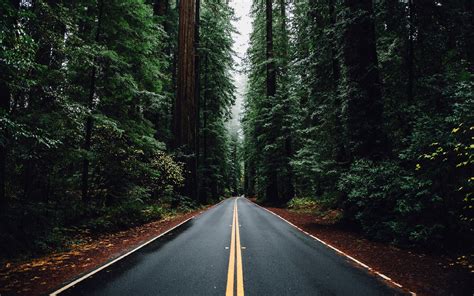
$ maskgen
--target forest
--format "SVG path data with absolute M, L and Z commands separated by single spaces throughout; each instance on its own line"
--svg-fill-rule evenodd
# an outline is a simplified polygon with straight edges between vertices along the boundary
M 221 1 L 203 1 L 195 15 L 185 6 L 180 12 L 173 1 L 113 0 L 64 1 L 60 0 L 1 0 L 0 5 L 0 96 L 1 100 L 0 123 L 0 252 L 3 259 L 23 255 L 36 255 L 60 248 L 76 233 L 83 231 L 101 232 L 114 231 L 161 218 L 173 212 L 186 211 L 237 192 L 240 169 L 237 159 L 237 134 L 225 129 L 234 99 L 234 88 L 230 72 L 233 68 L 231 9 Z
M 474 174 L 474 80 L 474 3 L 469 0 L 253 0 L 250 42 L 243 69 L 236 69 L 233 34 L 240 30 L 232 25 L 235 15 L 227 0 L 176 1 L 162 0 L 0 0 L 0 258 L 35 256 L 63 248 L 78 232 L 100 233 L 117 231 L 211 204 L 225 197 L 245 194 L 263 204 L 283 207 L 298 204 L 316 204 L 324 210 L 338 210 L 337 220 L 370 239 L 398 246 L 440 251 L 473 249 L 474 243 Z M 241 70 L 248 77 L 241 116 L 241 129 L 228 127 L 237 93 L 232 74 Z
M 473 1 L 448 1 L 415 0 L 399 1 L 384 0 L 304 1 L 254 1 L 252 12 L 254 20 L 247 59 L 249 79 L 243 121 L 243 158 L 245 169 L 245 194 L 258 196 L 259 201 L 278 205 L 316 203 L 324 209 L 340 209 L 340 221 L 352 226 L 373 240 L 388 242 L 400 246 L 439 250 L 472 248 L 473 244 L 473 165 L 474 161 L 473 32 Z

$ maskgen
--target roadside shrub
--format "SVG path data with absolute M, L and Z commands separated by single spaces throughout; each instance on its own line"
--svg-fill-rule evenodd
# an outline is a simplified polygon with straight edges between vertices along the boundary
M 405 188 L 403 175 L 399 166 L 392 162 L 375 163 L 369 160 L 358 160 L 353 164 L 348 172 L 342 175 L 338 185 L 339 189 L 343 191 L 347 194 L 347 199 L 344 205 L 344 215 L 347 220 L 352 221 L 359 225 L 365 234 L 374 239 L 385 241 L 393 241 L 397 233 L 404 232 L 405 226 L 400 216 L 409 212 L 416 212 L 418 207 L 405 201 L 401 189 Z
M 146 206 L 142 211 L 143 216 L 147 222 L 150 221 L 161 219 L 165 213 L 165 211 L 161 206 L 157 205 L 148 205 L 150 206 Z
M 86 222 L 87 223 L 82 226 L 95 232 L 103 232 L 119 230 L 138 225 L 162 218 L 164 211 L 159 205 L 147 205 L 140 201 L 135 201 L 129 201 L 113 207 L 106 208 L 103 213 L 99 216 Z
M 298 197 L 296 197 L 292 199 L 287 203 L 287 207 L 290 209 L 298 210 L 301 209 L 311 209 L 315 207 L 316 205 L 316 201 L 313 199 L 308 197 L 300 198 Z
M 427 248 L 441 248 L 447 246 L 439 244 L 434 246 L 432 241 L 459 241 L 462 230 L 460 217 L 453 217 L 453 213 L 458 212 L 455 208 L 456 204 L 452 201 L 453 196 L 441 196 L 432 179 L 416 174 L 415 168 L 411 171 L 404 169 L 396 162 L 382 162 L 376 163 L 369 160 L 358 160 L 353 164 L 348 172 L 343 174 L 337 187 L 347 195 L 347 199 L 344 204 L 344 217 L 346 221 L 354 223 L 359 226 L 366 235 L 372 239 L 391 242 L 400 245 L 420 246 Z
M 0 215 L 0 257 L 13 257 L 18 254 L 27 255 L 32 255 L 41 254 L 59 248 L 65 243 L 68 230 L 66 227 L 68 221 L 74 221 L 84 212 L 75 206 L 73 202 L 66 202 L 62 204 L 54 202 L 47 203 L 41 202 L 34 203 L 28 202 L 11 204 L 8 208 L 4 209 Z M 68 206 L 72 209 L 77 208 L 77 213 L 69 212 L 62 208 Z
M 315 199 L 307 197 L 301 198 L 296 197 L 291 200 L 286 204 L 288 208 L 295 211 L 299 213 L 310 214 L 316 217 L 319 224 L 335 224 L 339 223 L 342 219 L 342 211 L 335 206 L 335 199 L 334 194 L 326 194 L 319 199 Z
M 177 208 L 178 211 L 185 212 L 195 210 L 198 206 L 197 202 L 194 200 L 188 197 L 180 195 L 176 195 L 175 197 L 178 205 Z

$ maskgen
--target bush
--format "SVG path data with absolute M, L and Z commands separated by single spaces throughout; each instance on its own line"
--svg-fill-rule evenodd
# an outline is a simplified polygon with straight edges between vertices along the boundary
M 348 172 L 342 175 L 338 185 L 338 188 L 347 194 L 347 199 L 344 205 L 344 213 L 345 219 L 354 222 L 360 226 L 365 234 L 374 239 L 386 241 L 393 241 L 397 236 L 394 234 L 403 232 L 404 226 L 399 216 L 417 211 L 418 207 L 405 201 L 401 189 L 408 187 L 403 184 L 404 180 L 401 170 L 396 164 L 391 162 L 375 163 L 369 160 L 358 160 L 353 164 Z
M 316 201 L 312 199 L 307 197 L 303 198 L 298 198 L 296 197 L 292 199 L 287 203 L 287 207 L 291 209 L 297 210 L 304 209 L 313 209 L 316 205 Z
M 150 221 L 157 220 L 162 218 L 165 212 L 165 211 L 161 206 L 155 205 L 151 205 L 147 206 L 142 210 L 143 216 L 147 222 Z
M 87 205 L 78 200 L 45 203 L 41 202 L 19 203 L 12 204 L 0 214 L 0 258 L 15 258 L 21 256 L 35 256 L 58 250 L 66 246 L 69 241 L 76 236 L 80 230 L 95 233 L 101 233 L 115 231 L 156 220 L 161 219 L 166 211 L 158 204 L 147 204 L 137 198 L 131 199 L 106 207 L 99 207 L 96 203 L 92 202 Z M 187 203 L 186 207 L 191 205 Z
M 367 236 L 373 239 L 390 242 L 400 245 L 420 246 L 428 248 L 434 248 L 433 241 L 446 242 L 458 242 L 462 231 L 459 220 L 453 220 L 453 213 L 459 213 L 459 210 L 454 209 L 452 201 L 448 197 L 437 194 L 438 190 L 432 180 L 415 174 L 416 170 L 410 171 L 404 169 L 396 162 L 385 162 L 375 163 L 369 160 L 358 160 L 353 164 L 348 172 L 342 175 L 338 185 L 339 189 L 347 194 L 347 199 L 344 205 L 344 218 L 348 221 L 357 224 Z M 438 243 L 435 248 L 445 247 L 444 243 Z
M 99 216 L 86 222 L 83 227 L 91 230 L 96 233 L 120 230 L 145 223 L 162 218 L 164 211 L 159 205 L 147 205 L 139 201 L 129 201 L 113 207 L 106 208 L 103 213 Z
M 198 205 L 196 201 L 190 198 L 185 196 L 184 196 L 179 195 L 175 196 L 177 204 L 178 204 L 177 209 L 178 211 L 182 212 L 186 212 L 194 210 L 198 207 Z
M 84 212 L 79 208 L 75 214 L 71 209 L 76 209 L 73 202 L 66 202 L 63 204 L 56 203 L 30 202 L 12 204 L 1 213 L 0 218 L 0 253 L 2 257 L 14 257 L 20 254 L 25 255 L 33 255 L 45 253 L 62 247 L 65 243 L 68 230 L 66 227 L 68 221 L 72 221 L 78 218 Z

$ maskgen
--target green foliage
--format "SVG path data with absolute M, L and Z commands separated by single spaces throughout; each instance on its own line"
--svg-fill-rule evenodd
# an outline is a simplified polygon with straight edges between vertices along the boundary
M 161 219 L 165 211 L 158 205 L 147 205 L 138 200 L 131 200 L 116 206 L 107 208 L 98 213 L 101 215 L 92 219 L 83 224 L 83 228 L 93 231 L 96 233 L 121 230 L 135 225 L 139 225 L 148 222 Z
M 194 210 L 198 208 L 198 205 L 196 201 L 188 197 L 179 195 L 174 198 L 177 199 L 178 206 L 176 210 L 181 211 L 185 212 Z
M 253 29 L 250 38 L 250 46 L 247 53 L 248 85 L 245 101 L 245 112 L 242 122 L 245 139 L 243 146 L 243 153 L 245 169 L 245 190 L 247 195 L 256 195 L 260 201 L 284 204 L 292 198 L 294 194 L 292 178 L 293 172 L 290 164 L 294 141 L 294 125 L 297 120 L 295 116 L 297 105 L 289 90 L 294 78 L 287 70 L 289 66 L 289 37 L 287 26 L 288 17 L 280 12 L 286 12 L 287 7 L 285 1 L 279 1 L 272 6 L 274 23 L 272 27 L 273 35 L 273 59 L 268 59 L 266 45 L 265 8 L 260 1 L 254 1 L 252 14 L 254 18 L 252 25 Z M 275 65 L 277 85 L 275 96 L 269 96 L 267 90 L 268 86 L 267 67 L 271 63 Z
M 426 184 L 418 184 L 414 178 L 402 170 L 396 163 L 390 162 L 375 163 L 369 160 L 357 160 L 351 167 L 349 171 L 341 176 L 338 187 L 342 191 L 347 193 L 347 199 L 344 204 L 345 216 L 349 219 L 354 219 L 368 236 L 377 240 L 399 242 L 405 243 L 411 240 L 412 231 L 409 226 L 417 225 L 406 225 L 424 210 L 427 203 L 436 202 L 436 198 L 430 198 L 426 189 Z M 413 193 L 417 194 L 415 198 L 409 198 Z
M 170 212 L 195 210 L 199 204 L 177 194 L 184 182 L 183 164 L 177 162 L 168 147 L 171 142 L 172 104 L 175 92 L 174 78 L 177 43 L 178 14 L 176 5 L 170 0 L 165 15 L 154 15 L 153 6 L 155 1 L 131 0 L 113 0 L 47 1 L 2 1 L 0 27 L 0 143 L 2 182 L 5 192 L 0 198 L 0 241 L 2 256 L 14 256 L 48 251 L 60 247 L 77 231 L 113 231 L 157 219 Z M 229 137 L 226 125 L 234 99 L 234 89 L 230 72 L 233 68 L 232 51 L 232 11 L 225 2 L 202 2 L 201 17 L 201 43 L 199 51 L 202 60 L 201 91 L 201 116 L 207 115 L 207 123 L 200 128 L 210 141 L 199 144 L 209 149 L 201 164 L 202 190 L 211 199 L 216 199 L 229 192 L 228 188 L 237 182 L 238 170 L 230 159 L 238 160 L 236 140 Z M 80 200 L 84 177 L 88 175 L 87 200 Z M 90 145 L 86 144 L 88 125 L 90 129 Z
M 184 181 L 182 164 L 176 162 L 167 147 L 171 140 L 171 103 L 173 99 L 172 70 L 171 62 L 176 44 L 170 37 L 176 36 L 176 12 L 171 10 L 165 18 L 154 17 L 152 6 L 141 0 L 114 1 L 82 0 L 78 1 L 1 1 L 2 18 L 0 24 L 0 81 L 2 102 L 0 106 L 0 144 L 5 185 L 5 196 L 0 196 L 0 214 L 2 255 L 13 257 L 23 254 L 49 251 L 64 245 L 76 228 L 92 230 L 96 232 L 116 230 L 160 218 L 171 210 L 169 205 L 178 206 L 180 210 L 190 210 L 196 206 L 176 196 Z M 83 162 L 88 159 L 89 200 L 81 200 L 81 181 L 83 173 Z M 91 147 L 85 147 L 85 127 L 89 116 L 92 120 Z
M 310 198 L 306 197 L 307 198 L 294 198 L 290 200 L 287 204 L 287 206 L 288 208 L 297 210 L 300 209 L 305 209 L 314 207 L 317 204 L 316 201 Z
M 85 205 L 78 200 L 72 201 L 64 200 L 56 202 L 44 203 L 28 203 L 12 205 L 9 210 L 0 216 L 1 229 L 0 240 L 1 244 L 2 258 L 12 258 L 20 255 L 38 255 L 60 249 L 65 247 L 70 240 L 82 232 L 91 232 L 98 233 L 121 230 L 133 226 L 160 219 L 170 211 L 157 204 L 148 204 L 137 199 L 132 199 L 113 206 L 99 208 L 93 204 Z M 182 208 L 183 211 L 188 211 L 192 208 Z
M 217 200 L 223 196 L 228 196 L 230 187 L 239 181 L 235 179 L 238 161 L 235 149 L 238 141 L 235 137 L 231 138 L 226 122 L 230 119 L 230 111 L 235 99 L 235 87 L 231 77 L 233 66 L 232 47 L 233 43 L 232 34 L 235 30 L 231 23 L 233 11 L 226 3 L 217 1 L 202 1 L 200 25 L 200 45 L 199 49 L 200 65 L 200 86 L 199 115 L 200 119 L 199 128 L 199 155 L 198 174 L 200 199 L 204 201 Z M 233 156 L 236 163 L 230 163 Z
M 448 248 L 465 248 L 474 244 L 472 191 L 473 146 L 473 76 L 472 9 L 462 1 L 427 2 L 405 1 L 345 1 L 298 1 L 289 4 L 288 35 L 280 28 L 283 20 L 278 9 L 281 3 L 274 3 L 273 22 L 276 59 L 279 67 L 286 66 L 277 82 L 278 95 L 270 99 L 266 97 L 266 91 L 265 15 L 260 2 L 255 2 L 253 12 L 254 20 L 248 57 L 249 81 L 243 124 L 246 194 L 266 199 L 265 190 L 270 172 L 294 177 L 286 180 L 295 185 L 295 194 L 343 211 L 345 222 L 357 227 L 368 237 L 397 244 L 437 249 Z M 281 156 L 282 140 L 291 135 L 293 145 L 289 160 Z M 306 199 L 292 199 L 289 207 L 305 206 Z M 288 61 L 284 62 L 284 52 L 288 52 Z
M 343 220 L 343 214 L 341 210 L 335 206 L 333 198 L 326 195 L 318 199 L 316 199 L 309 197 L 295 197 L 287 203 L 287 207 L 294 212 L 300 214 L 307 215 L 311 215 L 316 217 L 315 223 L 321 223 L 328 224 L 332 225 L 341 223 Z

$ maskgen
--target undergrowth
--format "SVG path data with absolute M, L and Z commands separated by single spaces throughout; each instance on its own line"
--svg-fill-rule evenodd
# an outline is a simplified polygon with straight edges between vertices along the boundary
M 327 198 L 322 198 L 317 200 L 312 198 L 306 197 L 296 197 L 287 202 L 287 208 L 294 212 L 314 215 L 321 222 L 327 223 L 331 224 L 338 223 L 342 220 L 343 214 L 341 210 L 335 208 L 334 200 Z
M 0 214 L 0 261 L 7 260 L 19 260 L 38 256 L 56 251 L 67 249 L 71 242 L 78 241 L 82 235 L 95 235 L 119 231 L 181 213 L 190 212 L 198 207 L 197 203 L 185 197 L 179 197 L 175 207 L 171 207 L 169 201 L 156 202 L 139 200 L 131 200 L 107 206 L 99 207 L 93 203 L 86 204 L 80 201 L 33 203 L 12 204 Z

